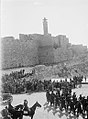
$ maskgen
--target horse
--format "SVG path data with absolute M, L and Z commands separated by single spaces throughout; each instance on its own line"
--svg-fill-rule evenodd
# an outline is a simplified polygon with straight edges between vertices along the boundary
M 15 110 L 20 110 L 18 111 L 23 113 L 21 113 L 22 115 L 22 118 L 20 115 L 20 119 L 24 118 L 23 117 L 24 116 L 28 116 L 32 118 L 30 119 L 33 119 L 33 117 L 35 113 L 36 107 L 41 107 L 41 106 L 37 101 L 33 106 L 27 109 L 24 108 L 24 105 L 20 104 L 16 106 L 15 105 Z
M 19 110 L 21 111 L 17 110 L 14 109 L 16 108 L 10 108 L 12 109 L 7 108 L 8 114 L 7 116 L 9 116 L 10 114 L 11 119 L 22 119 L 23 117 L 23 111 Z M 7 118 L 7 119 L 8 119 L 9 118 Z

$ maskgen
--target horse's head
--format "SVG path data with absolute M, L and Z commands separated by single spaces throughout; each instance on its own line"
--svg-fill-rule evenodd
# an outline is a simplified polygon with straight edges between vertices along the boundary
M 42 107 L 38 102 L 37 100 L 35 104 L 36 106 L 37 107 Z

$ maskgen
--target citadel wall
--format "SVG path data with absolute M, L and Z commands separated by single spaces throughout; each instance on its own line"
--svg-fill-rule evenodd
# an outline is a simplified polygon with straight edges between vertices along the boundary
M 6 38 L 2 39 L 2 68 L 9 68 L 18 67 L 25 66 L 29 66 L 33 65 L 38 64 L 38 60 L 37 49 L 37 45 L 35 41 L 31 40 L 24 40 L 24 41 L 20 39 L 18 40 L 15 39 L 11 40 L 10 40 Z
M 52 38 L 50 34 L 46 35 L 44 35 L 42 39 L 39 40 L 38 53 L 39 64 L 52 64 L 54 61 L 54 56 L 53 49 L 53 45 Z
M 72 58 L 72 50 L 70 48 L 71 46 L 67 37 L 63 35 L 59 35 L 55 37 L 53 37 L 54 51 L 53 49 L 54 55 L 54 62 L 57 63 L 62 61 L 71 60 Z
M 79 56 L 79 57 L 87 52 L 87 47 L 83 47 L 82 45 L 71 45 L 67 37 L 63 35 L 59 35 L 55 37 L 54 37 L 49 34 L 45 36 L 44 35 L 36 34 L 31 34 L 27 35 L 21 34 L 19 35 L 19 39 L 14 39 L 14 37 L 6 37 L 2 39 L 2 68 L 10 68 L 22 66 L 32 66 L 38 64 L 47 64 L 58 63 L 63 61 L 67 61 L 71 60 L 75 57 Z
M 62 62 L 67 61 L 74 60 L 74 57 L 78 62 L 78 58 L 86 56 L 86 51 L 88 55 L 87 47 L 85 47 L 81 45 L 71 45 L 71 43 L 69 43 L 69 39 L 64 35 L 59 35 L 55 37 L 48 33 L 48 23 L 46 18 L 44 18 L 43 21 L 43 29 L 44 33 L 43 35 L 39 34 L 19 34 L 19 39 L 14 39 L 14 37 L 6 37 L 2 38 L 2 68 L 9 68 L 25 66 L 32 66 L 38 64 L 50 64 Z

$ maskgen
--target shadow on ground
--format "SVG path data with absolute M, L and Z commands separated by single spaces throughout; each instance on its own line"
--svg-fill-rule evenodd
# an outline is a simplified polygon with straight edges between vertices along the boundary
M 53 111 L 52 112 L 55 117 L 56 113 L 60 119 L 62 116 L 66 116 L 66 119 L 77 119 L 77 117 L 72 114 L 70 114 L 67 112 L 64 111 L 66 110 L 62 110 L 62 112 L 59 108 L 55 109 L 52 105 L 51 107 L 48 103 L 46 103 L 42 106 L 44 106 L 44 110 L 47 110 L 47 112 Z

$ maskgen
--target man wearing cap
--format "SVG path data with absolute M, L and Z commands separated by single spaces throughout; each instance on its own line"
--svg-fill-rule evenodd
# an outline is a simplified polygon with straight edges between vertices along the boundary
M 24 100 L 24 103 L 23 108 L 24 114 L 28 114 L 29 113 L 30 109 L 28 106 L 28 101 L 26 100 Z

